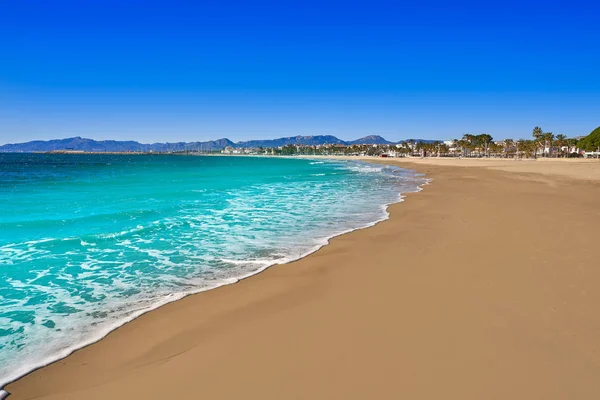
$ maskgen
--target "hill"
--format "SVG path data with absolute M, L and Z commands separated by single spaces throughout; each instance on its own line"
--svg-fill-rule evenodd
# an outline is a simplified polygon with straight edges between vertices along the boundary
M 432 144 L 438 142 L 443 142 L 443 140 L 439 140 L 423 139 L 408 139 L 397 142 L 399 143 L 406 143 L 410 142 L 417 143 L 421 143 Z
M 370 135 L 356 140 L 347 142 L 347 144 L 367 145 L 368 144 L 393 144 L 393 142 L 388 141 L 382 137 L 378 135 Z
M 243 141 L 235 143 L 226 138 L 210 141 L 206 141 L 144 144 L 136 141 L 95 140 L 86 138 L 77 137 L 44 141 L 35 141 L 13 144 L 7 144 L 0 146 L 0 152 L 45 152 L 67 150 L 90 152 L 169 152 L 192 151 L 218 151 L 229 146 L 237 148 L 256 148 L 261 147 L 266 148 L 279 147 L 287 145 L 301 145 L 308 146 L 328 144 L 359 145 L 386 144 L 395 144 L 377 135 L 372 135 L 350 141 L 345 141 L 331 135 L 318 135 L 314 136 L 297 136 L 266 140 L 257 140 Z M 416 142 L 434 142 L 434 140 L 411 139 Z
M 235 147 L 248 148 L 254 148 L 261 147 L 265 148 L 270 147 L 278 147 L 288 145 L 302 145 L 307 146 L 327 144 L 345 144 L 347 143 L 334 136 L 328 135 L 318 135 L 316 136 L 304 136 L 286 137 L 277 139 L 265 140 L 255 140 L 239 142 L 235 144 Z
M 43 152 L 59 150 L 72 150 L 87 151 L 91 152 L 96 151 L 146 151 L 147 146 L 134 141 L 98 141 L 77 137 L 71 138 L 45 141 L 34 141 L 16 144 L 7 144 L 0 147 L 0 151 L 5 152 Z
M 583 150 L 592 151 L 597 151 L 600 146 L 600 126 L 594 130 L 587 136 L 578 141 L 578 147 Z
M 228 146 L 234 145 L 234 143 L 228 139 L 221 139 L 212 141 L 200 142 L 155 143 L 151 144 L 143 144 L 136 141 L 122 141 L 108 140 L 98 141 L 91 139 L 76 137 L 71 138 L 45 141 L 33 141 L 24 143 L 12 144 L 7 144 L 0 147 L 0 152 L 45 152 L 61 150 L 70 150 L 90 152 L 147 152 L 152 151 L 157 152 L 180 151 L 210 151 L 219 150 Z

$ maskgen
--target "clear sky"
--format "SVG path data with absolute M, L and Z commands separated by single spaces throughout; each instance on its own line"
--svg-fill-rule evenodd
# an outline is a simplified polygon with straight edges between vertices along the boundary
M 529 137 L 534 126 L 571 136 L 587 134 L 600 123 L 600 2 L 566 1 L 445 1 L 260 1 L 66 1 L 4 1 L 0 8 L 0 143 L 79 136 L 101 139 L 131 139 L 144 142 L 205 140 L 226 137 L 235 140 L 301 135 L 332 134 L 346 140 L 377 133 L 391 140 L 419 137 L 440 139 L 459 138 L 465 133 L 490 133 L 497 139 Z

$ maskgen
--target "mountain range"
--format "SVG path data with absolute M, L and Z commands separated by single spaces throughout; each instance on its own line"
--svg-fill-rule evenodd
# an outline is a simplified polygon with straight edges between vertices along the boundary
M 330 135 L 319 135 L 315 136 L 299 136 L 265 140 L 258 140 L 242 141 L 235 143 L 225 138 L 211 141 L 199 142 L 184 142 L 144 144 L 136 141 L 125 141 L 105 140 L 99 141 L 85 138 L 77 137 L 44 141 L 35 141 L 13 144 L 7 144 L 0 146 L 0 152 L 44 152 L 66 150 L 93 152 L 151 152 L 206 151 L 217 151 L 229 146 L 236 148 L 256 148 L 260 147 L 267 148 L 278 147 L 286 145 L 308 145 L 341 144 L 347 145 L 358 144 L 368 145 L 377 144 L 393 144 L 397 142 L 391 142 L 378 135 L 372 135 L 351 141 L 345 141 Z M 433 140 L 411 139 L 417 142 L 434 142 Z

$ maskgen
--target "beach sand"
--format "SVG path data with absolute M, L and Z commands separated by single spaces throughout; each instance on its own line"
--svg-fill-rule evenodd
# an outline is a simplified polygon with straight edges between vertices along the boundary
M 391 219 L 372 227 L 334 238 L 330 245 L 297 262 L 277 266 L 237 284 L 188 297 L 147 314 L 113 332 L 104 339 L 7 386 L 12 399 L 238 399 L 600 399 L 600 263 L 598 238 L 600 227 L 600 163 L 452 160 L 400 160 L 399 164 L 422 171 L 434 180 L 422 192 L 408 195 L 405 202 L 390 206 Z

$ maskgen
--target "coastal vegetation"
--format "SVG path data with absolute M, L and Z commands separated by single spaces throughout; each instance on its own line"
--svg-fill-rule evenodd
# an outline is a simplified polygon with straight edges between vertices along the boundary
M 590 151 L 600 151 L 600 126 L 594 130 L 587 136 L 581 139 L 578 143 L 578 147 L 583 150 Z
M 527 158 L 550 157 L 558 158 L 581 157 L 581 150 L 595 150 L 600 144 L 600 127 L 584 139 L 569 138 L 563 134 L 555 134 L 551 132 L 546 132 L 539 126 L 532 129 L 531 139 L 507 139 L 495 141 L 492 135 L 487 133 L 475 134 L 464 134 L 462 138 L 448 141 L 428 141 L 411 139 L 397 143 L 375 144 L 354 144 L 346 145 L 341 143 L 312 146 L 302 146 L 289 144 L 278 148 L 259 148 L 258 153 L 278 155 L 349 155 L 401 157 L 409 156 L 432 157 L 505 158 Z

